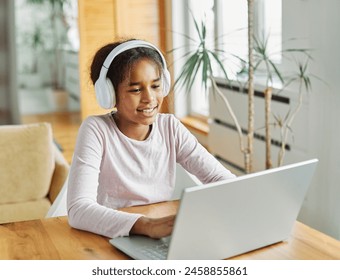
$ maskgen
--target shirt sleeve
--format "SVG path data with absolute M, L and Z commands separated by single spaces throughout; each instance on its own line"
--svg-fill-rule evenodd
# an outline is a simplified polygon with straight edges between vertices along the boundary
M 97 201 L 98 182 L 105 138 L 103 132 L 100 128 L 100 124 L 92 118 L 89 118 L 84 121 L 79 130 L 74 154 L 70 170 L 68 188 L 67 199 L 68 219 L 71 226 L 75 228 L 91 232 L 112 238 L 119 236 L 127 236 L 137 219 L 142 216 L 138 214 L 132 214 L 123 212 L 100 205 Z
M 237 177 L 227 169 L 211 154 L 200 144 L 196 138 L 179 120 L 175 120 L 176 141 L 177 157 L 177 162 L 181 164 L 187 171 L 194 175 L 203 183 L 207 183 L 219 181 L 229 179 Z

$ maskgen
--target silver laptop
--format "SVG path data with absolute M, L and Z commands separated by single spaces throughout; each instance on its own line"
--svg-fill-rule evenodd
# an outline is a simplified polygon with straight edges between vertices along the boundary
M 285 240 L 289 237 L 292 228 L 297 217 L 312 179 L 318 160 L 315 159 L 284 166 L 242 176 L 227 181 L 223 181 L 187 188 L 183 192 L 173 231 L 170 237 L 157 240 L 142 236 L 119 237 L 110 240 L 111 244 L 134 259 L 224 259 Z

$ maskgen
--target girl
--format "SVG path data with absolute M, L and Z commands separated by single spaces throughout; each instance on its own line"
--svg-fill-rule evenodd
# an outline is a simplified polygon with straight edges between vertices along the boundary
M 171 216 L 158 219 L 151 219 L 141 215 L 122 212 L 116 209 L 130 206 L 154 203 L 169 200 L 174 190 L 176 163 L 181 164 L 186 170 L 195 175 L 204 183 L 228 179 L 236 177 L 220 164 L 173 115 L 158 113 L 164 98 L 170 90 L 170 79 L 164 58 L 159 50 L 148 42 L 137 40 L 130 40 L 109 44 L 103 47 L 95 54 L 91 67 L 91 78 L 94 84 L 98 103 L 105 108 L 117 108 L 108 114 L 88 117 L 81 125 L 70 170 L 67 203 L 69 222 L 72 227 L 100 234 L 111 238 L 133 234 L 140 234 L 155 238 L 160 238 L 171 234 L 175 217 Z

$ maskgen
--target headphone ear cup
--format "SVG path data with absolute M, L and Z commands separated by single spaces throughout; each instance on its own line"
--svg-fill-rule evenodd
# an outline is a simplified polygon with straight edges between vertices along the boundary
M 113 108 L 116 104 L 116 96 L 115 92 L 114 87 L 110 79 L 108 78 L 106 78 L 106 81 L 108 90 L 108 94 L 110 97 L 110 108 Z
M 169 73 L 168 69 L 164 69 L 163 72 L 163 95 L 166 96 L 169 94 L 171 85 L 171 81 L 170 72 Z
M 100 77 L 96 82 L 94 86 L 95 88 L 96 98 L 98 103 L 102 108 L 107 109 L 112 109 L 115 103 L 115 96 L 112 83 L 111 82 L 108 78 L 102 78 Z

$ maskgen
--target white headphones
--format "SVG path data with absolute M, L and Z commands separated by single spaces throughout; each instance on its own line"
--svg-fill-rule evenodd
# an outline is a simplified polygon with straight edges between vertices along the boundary
M 99 77 L 94 86 L 96 95 L 97 101 L 102 108 L 107 109 L 111 109 L 115 106 L 116 100 L 115 91 L 111 81 L 107 76 L 107 73 L 110 66 L 115 57 L 123 52 L 133 48 L 142 47 L 148 48 L 156 50 L 159 54 L 162 60 L 163 68 L 162 74 L 163 92 L 164 97 L 169 94 L 170 88 L 171 83 L 169 70 L 168 71 L 165 59 L 160 51 L 157 47 L 148 42 L 140 40 L 132 40 L 123 43 L 114 48 L 107 57 L 102 65 Z

